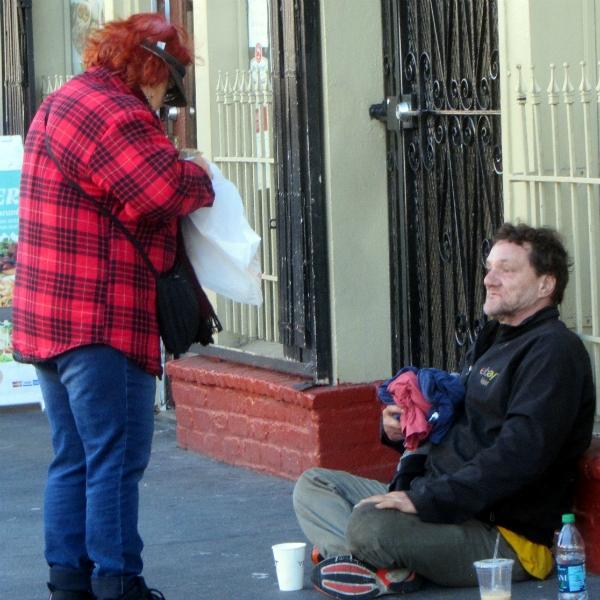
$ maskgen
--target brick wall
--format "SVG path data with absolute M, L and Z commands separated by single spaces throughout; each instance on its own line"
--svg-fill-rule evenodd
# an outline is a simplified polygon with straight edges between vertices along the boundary
M 376 384 L 344 385 L 303 388 L 311 381 L 300 377 L 214 359 L 191 357 L 166 363 L 176 409 L 178 443 L 181 447 L 202 453 L 228 463 L 295 480 L 305 469 L 316 466 L 345 470 L 355 474 L 384 481 L 392 480 L 399 454 L 379 444 L 379 424 L 381 405 L 376 397 Z
M 586 567 L 589 572 L 600 575 L 600 438 L 594 436 L 591 446 L 579 463 L 579 471 L 576 486 L 575 511 L 576 515 L 576 524 L 584 539 L 586 547 Z

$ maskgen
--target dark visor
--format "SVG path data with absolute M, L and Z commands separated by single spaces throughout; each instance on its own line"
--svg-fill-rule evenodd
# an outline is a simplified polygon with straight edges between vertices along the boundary
M 168 88 L 163 101 L 165 105 L 177 107 L 184 107 L 188 104 L 185 92 L 185 88 L 183 82 L 183 78 L 186 73 L 186 67 L 179 61 L 167 52 L 159 47 L 158 45 L 143 39 L 140 45 L 165 61 L 171 75 Z

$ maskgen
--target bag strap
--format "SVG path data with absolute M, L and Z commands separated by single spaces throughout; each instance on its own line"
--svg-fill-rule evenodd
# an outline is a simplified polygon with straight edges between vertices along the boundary
M 152 263 L 150 259 L 138 240 L 116 216 L 105 206 L 85 191 L 80 185 L 67 175 L 55 156 L 51 149 L 47 133 L 45 130 L 45 144 L 48 154 L 69 185 L 83 196 L 95 204 L 103 215 L 110 219 L 123 233 L 130 241 L 137 250 L 149 268 L 155 279 L 159 279 L 160 275 Z M 50 110 L 49 108 L 45 118 L 45 126 L 47 126 L 47 122 Z

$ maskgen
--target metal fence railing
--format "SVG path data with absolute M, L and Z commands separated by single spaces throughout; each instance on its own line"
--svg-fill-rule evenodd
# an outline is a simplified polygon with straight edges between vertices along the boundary
M 259 255 L 262 271 L 264 301 L 261 307 L 244 305 L 219 297 L 219 315 L 223 317 L 224 334 L 220 334 L 219 343 L 225 341 L 225 345 L 241 346 L 251 341 L 279 342 L 276 213 L 274 182 L 274 170 L 272 121 L 272 84 L 269 72 L 237 71 L 233 81 L 228 74 L 220 74 L 217 84 L 216 95 L 218 110 L 218 145 L 213 159 L 225 176 L 237 186 L 244 203 L 247 218 L 251 227 L 261 236 Z
M 558 84 L 555 65 L 550 65 L 549 82 L 545 100 L 532 68 L 529 86 L 525 85 L 521 67 L 517 64 L 518 82 L 516 93 L 518 118 L 522 125 L 522 148 L 512 145 L 513 160 L 508 178 L 511 196 L 519 198 L 508 203 L 507 218 L 513 220 L 517 205 L 525 206 L 525 220 L 534 226 L 547 225 L 558 229 L 563 235 L 575 264 L 561 309 L 562 320 L 583 339 L 590 352 L 597 382 L 600 381 L 600 299 L 599 294 L 600 270 L 600 175 L 598 166 L 600 79 L 595 89 L 590 86 L 586 64 L 582 61 L 579 87 L 577 91 L 571 82 L 572 72 L 567 63 L 563 64 L 562 87 Z M 597 404 L 600 408 L 600 395 Z
M 3 80 L 1 105 L 2 111 L 2 135 L 19 135 L 24 139 L 35 110 L 35 97 L 33 51 L 33 40 L 32 7 L 31 2 L 16 2 L 12 0 L 0 0 L 0 23 L 2 27 L 1 50 L 1 70 Z
M 43 101 L 48 96 L 55 91 L 59 89 L 62 85 L 68 81 L 73 78 L 73 75 L 67 75 L 67 76 L 55 74 L 56 75 L 41 75 L 41 100 Z

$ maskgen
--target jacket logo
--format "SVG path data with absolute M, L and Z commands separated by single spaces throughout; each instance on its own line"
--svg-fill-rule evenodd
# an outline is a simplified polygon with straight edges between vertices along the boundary
M 485 386 L 489 385 L 490 382 L 496 377 L 497 377 L 498 373 L 488 367 L 488 368 L 483 367 L 480 371 L 480 373 L 482 376 L 480 383 Z

